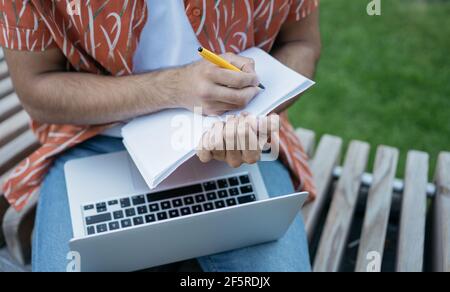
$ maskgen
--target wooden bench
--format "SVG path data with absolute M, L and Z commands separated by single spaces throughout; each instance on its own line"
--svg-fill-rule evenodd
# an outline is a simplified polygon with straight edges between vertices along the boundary
M 376 153 L 373 175 L 366 172 L 370 149 L 367 143 L 356 141 L 351 142 L 342 167 L 335 167 L 339 165 L 342 142 L 340 138 L 325 135 L 321 140 L 314 154 L 314 133 L 310 131 L 299 129 L 298 133 L 309 153 L 313 153 L 310 164 L 318 187 L 318 198 L 302 210 L 310 243 L 314 244 L 313 238 L 319 238 L 316 251 L 313 255 L 313 269 L 317 272 L 330 272 L 341 271 L 344 257 L 348 252 L 349 246 L 354 243 L 349 242 L 350 231 L 355 229 L 355 212 L 358 206 L 365 205 L 361 215 L 362 226 L 357 236 L 357 253 L 353 267 L 356 272 L 379 271 L 383 265 L 389 219 L 398 216 L 398 231 L 394 270 L 399 272 L 450 271 L 450 153 L 443 153 L 439 156 L 434 185 L 428 183 L 429 171 L 429 155 L 423 152 L 410 151 L 407 156 L 407 162 L 404 181 L 396 180 L 397 166 L 399 151 L 393 147 L 379 146 Z M 323 228 L 318 228 L 320 217 L 324 217 Z M 428 201 L 432 202 L 432 207 L 429 212 Z M 398 204 L 393 214 L 393 204 Z M 364 196 L 363 188 L 367 189 Z M 425 242 L 431 242 L 426 247 Z
M 2 184 L 11 170 L 24 158 L 35 150 L 39 145 L 37 140 L 29 128 L 29 117 L 20 104 L 18 97 L 14 92 L 12 83 L 8 73 L 8 69 L 3 55 L 3 51 L 0 49 L 0 184 Z M 34 216 L 35 204 L 32 204 L 20 213 L 15 212 L 7 203 L 0 191 L 0 225 L 2 229 L 0 232 L 0 247 L 4 246 L 6 242 L 9 249 L 8 253 L 5 249 L 0 250 L 0 270 L 8 270 L 19 271 L 28 268 L 24 265 L 29 261 L 30 253 L 31 233 L 34 220 Z
M 341 157 L 343 149 L 343 142 L 340 138 L 328 135 L 321 137 L 317 146 L 315 132 L 299 128 L 298 133 L 311 158 L 310 162 L 319 195 L 315 201 L 305 206 L 302 211 L 310 244 L 314 271 L 341 271 L 345 260 L 354 257 L 349 268 L 357 272 L 378 271 L 385 265 L 386 260 L 393 261 L 392 270 L 399 271 L 450 271 L 450 153 L 443 153 L 439 156 L 434 185 L 428 183 L 429 167 L 429 154 L 411 150 L 408 155 L 404 181 L 396 179 L 399 151 L 393 147 L 379 146 L 376 150 L 376 157 L 373 170 L 370 175 L 367 169 L 370 147 L 366 142 L 351 141 L 341 167 Z M 0 182 L 4 181 L 5 177 L 19 161 L 38 147 L 38 142 L 28 127 L 29 117 L 23 110 L 13 89 L 2 54 L 0 49 Z M 0 247 L 6 243 L 7 248 L 0 249 L 0 271 L 22 271 L 29 270 L 31 236 L 34 219 L 35 201 L 20 214 L 9 208 L 4 198 L 0 197 L 0 221 L 4 236 L 0 233 Z M 389 228 L 391 224 L 395 226 L 395 248 L 389 243 L 388 234 L 392 234 Z

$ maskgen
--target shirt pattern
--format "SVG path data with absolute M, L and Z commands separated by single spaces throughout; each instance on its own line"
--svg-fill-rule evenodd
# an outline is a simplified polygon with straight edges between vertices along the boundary
M 68 60 L 68 70 L 114 76 L 118 77 L 132 74 L 133 64 L 133 56 L 137 48 L 140 36 L 148 17 L 146 0 L 0 0 L 0 46 L 14 50 L 37 52 L 59 47 Z M 233 52 L 237 53 L 254 46 L 270 51 L 283 24 L 304 19 L 319 6 L 319 0 L 184 0 L 187 15 L 200 42 L 203 46 L 217 53 Z M 42 145 L 38 150 L 21 162 L 3 186 L 5 196 L 16 210 L 21 210 L 32 197 L 38 194 L 39 187 L 56 157 L 65 151 L 99 134 L 112 125 L 96 126 L 52 125 L 32 121 L 31 127 Z M 313 198 L 316 192 L 307 162 L 307 157 L 284 113 L 281 120 L 281 158 L 291 170 L 293 180 L 298 188 L 310 192 Z

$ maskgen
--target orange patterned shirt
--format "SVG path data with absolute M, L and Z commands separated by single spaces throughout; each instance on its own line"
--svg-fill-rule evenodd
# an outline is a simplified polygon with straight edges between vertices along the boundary
M 0 2 L 0 45 L 11 50 L 34 51 L 43 51 L 53 48 L 59 48 L 67 58 L 70 70 L 99 74 L 105 74 L 117 77 L 132 74 L 133 65 L 132 60 L 147 18 L 146 0 L 116 0 L 112 1 L 98 0 L 9 0 Z M 184 0 L 187 15 L 202 46 L 218 53 L 233 52 L 237 53 L 254 46 L 270 51 L 283 24 L 292 21 L 298 21 L 308 16 L 319 5 L 317 0 Z M 109 126 L 80 126 L 43 124 L 33 121 L 32 128 L 42 145 L 37 151 L 20 163 L 3 187 L 6 199 L 18 210 L 23 208 L 31 197 L 38 194 L 39 187 L 55 158 L 63 152 L 104 131 Z M 281 126 L 281 154 L 283 160 L 290 169 L 297 187 L 315 194 L 311 173 L 307 164 L 307 157 L 287 118 L 283 115 Z

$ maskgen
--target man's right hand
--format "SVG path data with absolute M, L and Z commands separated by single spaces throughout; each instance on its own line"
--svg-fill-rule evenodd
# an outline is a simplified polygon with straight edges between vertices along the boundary
M 180 98 L 179 103 L 183 107 L 193 111 L 195 107 L 201 107 L 204 115 L 220 115 L 229 111 L 242 109 L 258 94 L 259 90 L 258 86 L 260 82 L 256 74 L 254 60 L 229 53 L 221 56 L 231 63 L 242 70 L 242 72 L 236 72 L 221 68 L 205 60 L 200 61 L 187 66 L 180 69 Z

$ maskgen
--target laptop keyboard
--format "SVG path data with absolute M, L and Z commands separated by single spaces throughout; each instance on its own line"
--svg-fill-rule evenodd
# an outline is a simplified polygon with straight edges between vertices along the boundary
M 173 189 L 149 194 L 144 194 L 118 198 L 110 200 L 106 202 L 97 202 L 82 206 L 86 235 L 91 236 L 97 234 L 129 228 L 180 217 L 228 207 L 250 203 L 256 201 L 253 185 L 248 174 L 243 175 L 228 177 Z

